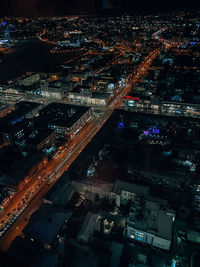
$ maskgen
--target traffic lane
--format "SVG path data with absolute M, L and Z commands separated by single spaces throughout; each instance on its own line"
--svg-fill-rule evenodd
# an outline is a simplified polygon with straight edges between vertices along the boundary
M 29 191 L 26 193 L 25 197 L 22 198 L 22 197 L 23 196 L 19 197 L 23 199 L 18 203 L 14 202 L 16 209 L 15 207 L 12 211 L 13 206 L 11 207 L 6 216 L 6 220 L 4 217 L 4 224 L 10 222 L 11 219 L 16 216 L 15 210 L 19 210 L 18 214 L 23 209 L 24 205 L 28 205 L 31 200 L 30 196 L 32 197 L 38 193 L 37 191 L 40 189 L 41 183 L 43 186 L 44 181 L 48 179 L 49 177 L 48 178 L 49 172 L 51 175 L 51 173 L 55 168 L 58 164 L 61 164 L 61 168 L 71 156 L 73 152 L 71 150 L 69 154 L 68 150 L 66 154 L 68 155 L 64 162 L 62 160 L 61 162 L 57 160 L 57 162 L 53 161 L 52 160 L 51 165 L 48 165 L 48 171 L 44 176 L 44 172 L 43 174 L 37 173 L 38 178 L 43 178 L 38 182 L 36 181 L 32 188 L 28 187 Z M 73 148 L 75 148 L 75 152 L 79 149 L 80 145 L 77 147 L 75 147 L 76 143 L 77 142 L 73 142 L 71 146 L 73 150 Z M 91 131 L 90 127 L 86 127 L 87 132 L 90 133 Z M 87 136 L 85 137 L 81 143 L 79 141 L 79 144 L 83 145 L 82 144 L 87 138 Z M 94 121 L 92 127 L 94 127 Z M 14 214 L 13 212 L 14 210 Z
M 57 171 L 61 172 L 60 171 L 60 168 L 65 164 L 71 155 L 71 153 L 68 158 L 63 163 L 61 160 L 61 167 L 60 166 Z M 112 107 L 113 103 L 117 102 L 116 100 L 119 100 L 117 99 L 118 97 L 122 98 L 123 96 L 123 94 L 119 94 L 115 100 L 115 102 L 112 103 L 111 105 Z M 74 152 L 73 155 L 75 154 L 75 155 L 76 156 L 72 158 L 76 158 L 76 157 L 79 153 L 76 154 L 76 150 L 78 150 L 78 149 L 80 145 L 79 145 L 77 149 L 76 147 Z M 96 133 L 95 128 L 97 129 L 98 131 L 98 124 L 97 122 L 97 126 L 96 128 L 95 126 L 93 130 L 94 134 Z M 87 138 L 87 136 L 85 137 L 83 142 L 81 142 L 81 146 Z M 53 163 L 53 166 L 49 169 L 53 169 L 54 168 L 56 164 L 54 165 Z M 56 180 L 57 178 L 57 174 L 55 174 L 56 176 Z M 90 142 L 92 137 L 91 137 L 89 141 Z M 135 82 L 137 79 L 134 79 Z M 70 153 L 72 152 L 71 150 Z M 126 88 L 125 90 L 127 90 Z M 54 162 L 55 164 L 55 161 Z
M 23 198 L 26 198 L 26 195 L 32 190 L 40 184 L 40 181 L 37 179 L 44 178 L 57 166 L 57 162 L 55 160 L 51 160 L 42 170 L 35 171 L 37 172 L 33 174 L 35 175 L 28 176 L 24 179 L 28 181 L 28 183 L 24 185 L 26 186 L 20 191 L 18 191 L 8 200 L 10 201 L 9 206 L 7 206 L 5 210 L 3 210 L 0 216 L 1 219 L 0 220 L 5 219 L 8 213 L 12 213 L 13 209 L 15 209 L 17 205 L 21 202 Z M 71 145 L 73 150 L 74 145 L 76 145 L 77 141 L 77 139 L 74 139 L 74 141 Z M 86 129 L 88 126 L 87 124 L 87 126 Z
M 37 192 L 34 197 L 30 202 L 28 206 L 25 210 L 24 212 L 10 228 L 8 232 L 5 233 L 3 237 L 0 241 L 0 249 L 4 251 L 6 251 L 9 247 L 11 243 L 22 230 L 26 225 L 28 223 L 27 219 L 28 215 L 32 214 L 32 210 L 30 212 L 30 208 L 33 208 L 34 211 L 35 209 L 35 201 L 38 205 L 37 201 L 42 199 L 42 198 L 50 189 L 55 183 L 57 179 L 50 184 L 45 184 L 43 188 L 41 189 L 39 193 Z M 69 160 L 68 165 L 70 165 L 75 159 L 79 154 L 79 153 L 91 140 L 98 130 L 98 125 L 103 122 L 98 121 L 95 128 L 92 132 L 90 131 L 87 136 L 83 139 L 75 149 L 73 153 L 69 156 Z M 60 177 L 63 173 L 65 170 L 66 166 L 65 165 L 63 169 L 59 169 L 55 175 Z

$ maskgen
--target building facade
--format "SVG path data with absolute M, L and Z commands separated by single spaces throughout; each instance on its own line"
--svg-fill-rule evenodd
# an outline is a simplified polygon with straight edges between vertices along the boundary
M 163 207 L 163 205 L 166 205 L 163 200 L 157 199 L 146 200 L 137 198 L 132 203 L 132 205 L 129 211 L 129 214 L 127 222 L 126 233 L 127 238 L 150 245 L 166 250 L 169 250 L 171 245 L 173 224 L 175 219 L 175 213 L 173 210 L 169 210 L 167 207 Z

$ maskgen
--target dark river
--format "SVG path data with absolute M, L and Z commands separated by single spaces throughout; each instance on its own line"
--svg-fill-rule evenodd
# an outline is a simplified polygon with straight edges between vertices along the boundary
M 37 39 L 33 39 L 31 40 L 23 40 L 16 44 L 16 47 L 12 49 L 4 55 L 4 64 L 0 65 L 0 83 L 2 83 L 8 79 L 21 74 L 27 71 L 51 71 L 52 67 L 53 66 L 58 63 L 61 63 L 70 58 L 78 52 L 72 52 L 61 54 L 55 54 L 49 53 L 53 45 L 41 41 Z

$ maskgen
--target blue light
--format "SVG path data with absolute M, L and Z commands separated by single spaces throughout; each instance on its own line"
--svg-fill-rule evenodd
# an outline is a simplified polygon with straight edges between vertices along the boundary
M 118 122 L 118 127 L 122 128 L 126 128 L 125 127 L 124 123 L 120 122 Z
M 19 122 L 23 121 L 23 117 L 18 117 L 20 118 L 16 118 L 10 121 L 10 124 L 13 125 L 17 123 L 18 122 Z
M 2 25 L 5 26 L 7 25 L 7 22 L 3 22 Z
M 176 260 L 173 259 L 172 262 L 172 267 L 175 267 L 176 265 Z
M 196 42 L 190 42 L 191 45 L 196 45 Z
M 23 120 L 22 116 L 21 118 L 18 118 L 17 121 L 18 122 L 24 121 Z

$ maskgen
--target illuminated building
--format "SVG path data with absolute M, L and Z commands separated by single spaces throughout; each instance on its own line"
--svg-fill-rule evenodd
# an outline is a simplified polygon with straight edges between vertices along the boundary
M 2 132 L 3 138 L 5 141 L 10 143 L 13 144 L 25 145 L 25 140 L 28 136 L 28 131 L 29 133 L 27 126 L 29 122 L 25 120 L 23 123 L 21 118 L 18 119 L 20 120 L 16 122 L 16 123 L 8 125 L 7 126 Z
M 56 139 L 56 135 L 54 131 L 48 130 L 44 130 L 46 131 L 34 131 L 29 137 L 26 141 L 26 147 L 27 147 L 32 150 L 39 151 L 43 150 L 44 148 L 48 148 L 55 144 Z
M 139 195 L 144 195 L 144 196 L 149 194 L 149 187 L 145 186 L 143 186 L 127 182 L 118 180 L 116 180 L 112 190 L 116 195 L 116 205 L 119 206 L 122 204 L 125 205 L 131 200 L 134 200 L 135 197 Z
M 152 96 L 154 97 L 147 98 L 135 96 L 131 96 L 131 94 L 128 95 L 124 97 L 123 103 L 124 107 L 127 107 L 132 109 L 138 111 L 142 110 L 143 112 L 160 114 L 165 115 L 172 115 L 177 116 L 181 115 L 182 116 L 199 117 L 200 113 L 200 108 L 198 104 L 194 104 L 181 102 L 169 101 L 165 101 L 159 100 L 159 98 Z
M 38 74 L 33 74 L 27 75 L 27 76 L 22 78 L 19 80 L 18 81 L 19 86 L 30 86 L 37 83 L 37 81 L 38 83 L 40 79 L 40 75 L 37 73 Z
M 99 106 L 105 106 L 109 101 L 111 97 L 111 95 L 107 93 L 92 92 L 88 93 L 88 96 L 86 93 L 84 94 L 77 88 L 68 93 L 68 99 L 70 102 L 86 104 L 86 105 Z
M 86 179 L 88 180 L 72 180 L 71 183 L 79 194 L 84 194 L 88 199 L 92 199 L 93 200 L 95 195 L 98 194 L 100 199 L 106 198 L 115 200 L 115 193 L 110 192 L 112 191 L 113 184 L 112 183 L 108 183 L 104 181 L 100 180 Z
M 113 93 L 115 90 L 117 86 L 117 82 L 113 77 L 107 76 L 109 77 L 101 77 L 96 80 L 95 83 L 96 88 L 100 91 L 103 91 L 107 93 Z
M 92 109 L 89 107 L 81 107 L 73 105 L 62 104 L 56 103 L 51 103 L 45 107 L 41 110 L 40 111 L 40 116 L 39 118 L 41 125 L 45 125 L 56 132 L 58 136 L 62 136 L 72 138 L 75 134 L 79 132 L 80 130 L 87 122 L 91 117 L 93 113 Z
M 167 250 L 171 249 L 170 248 L 172 237 L 172 230 L 175 218 L 175 212 L 167 208 L 167 201 L 160 199 L 147 197 L 148 201 L 141 198 L 135 199 L 129 211 L 129 214 L 126 231 L 128 238 L 160 248 Z
M 25 102 L 19 102 L 19 103 L 15 105 L 15 110 L 11 113 L 4 117 L 0 120 L 1 129 L 1 133 L 3 137 L 4 141 L 9 142 L 15 144 L 25 144 L 25 141 L 28 136 L 32 131 L 33 123 L 29 118 L 33 118 L 37 113 L 38 115 L 38 109 L 42 106 L 36 103 L 28 102 L 23 101 Z
M 48 83 L 44 83 L 40 85 L 41 89 L 41 96 L 47 98 L 51 99 L 60 100 L 64 97 L 65 93 L 64 87 L 63 89 L 61 86 L 57 86 L 53 84 L 54 85 L 50 84 L 48 86 Z M 56 83 L 58 83 L 57 81 Z

